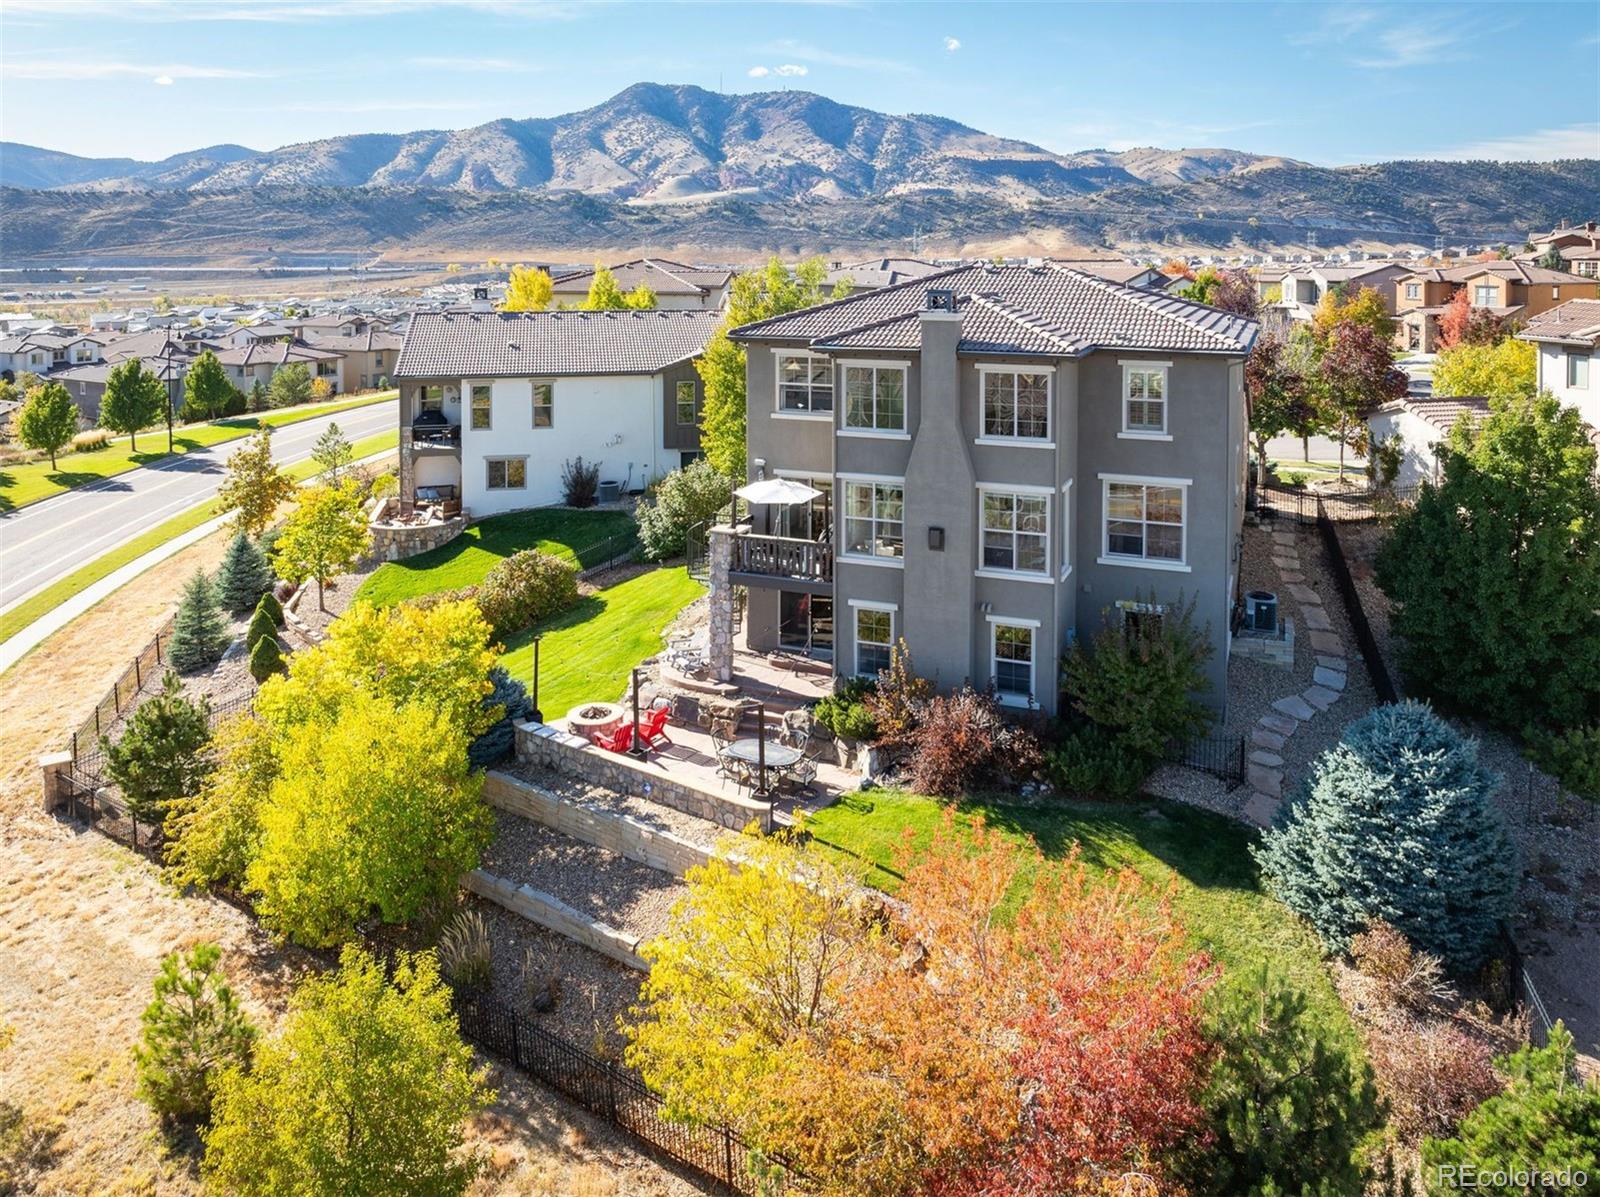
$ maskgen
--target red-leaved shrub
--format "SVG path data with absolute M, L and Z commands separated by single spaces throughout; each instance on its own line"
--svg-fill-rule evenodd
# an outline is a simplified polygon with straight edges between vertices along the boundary
M 1041 765 L 1042 753 L 1032 733 L 1007 722 L 992 695 L 964 688 L 952 695 L 930 698 L 913 735 L 909 765 L 913 787 L 920 793 L 954 798 L 1005 780 L 1025 780 Z

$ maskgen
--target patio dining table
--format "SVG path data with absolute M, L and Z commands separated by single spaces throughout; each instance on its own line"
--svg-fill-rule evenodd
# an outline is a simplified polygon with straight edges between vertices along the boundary
M 800 750 L 769 739 L 765 746 L 764 758 L 766 771 L 782 771 L 791 768 L 800 761 L 802 754 Z M 761 743 L 757 737 L 748 737 L 733 741 L 723 751 L 723 755 L 749 765 L 753 770 L 759 767 L 762 756 Z M 765 780 L 763 776 L 761 789 L 766 789 Z

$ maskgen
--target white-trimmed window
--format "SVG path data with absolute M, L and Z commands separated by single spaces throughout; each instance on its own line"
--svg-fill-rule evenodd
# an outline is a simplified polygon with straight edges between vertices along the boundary
M 526 489 L 526 457 L 485 458 L 486 472 L 486 487 L 491 490 L 514 489 Z
M 1170 568 L 1184 567 L 1186 540 L 1185 516 L 1188 480 L 1150 480 L 1105 478 L 1104 483 L 1104 561 L 1117 564 L 1135 562 Z
M 698 424 L 699 416 L 696 383 L 692 380 L 680 380 L 675 385 L 675 419 L 678 426 L 692 426 Z
M 1421 287 L 1420 283 L 1411 282 L 1405 284 L 1405 298 L 1410 299 L 1419 299 L 1421 296 Z
M 985 489 L 980 488 L 981 563 L 984 570 L 1045 574 L 1048 569 L 1049 517 L 1049 495 Z
M 902 365 L 846 365 L 845 370 L 846 402 L 844 416 L 844 427 L 851 430 L 884 433 L 904 433 L 906 426 L 906 367 Z
M 1497 306 L 1499 293 L 1498 288 L 1493 284 L 1479 284 L 1474 287 L 1473 307 L 1490 307 Z
M 442 385 L 435 384 L 421 386 L 418 397 L 418 412 L 442 412 L 444 400 L 444 389 Z M 239 373 L 243 377 L 243 367 L 238 367 Z
M 991 616 L 991 675 L 997 699 L 1008 705 L 1031 705 L 1035 691 L 1035 644 L 1039 626 L 1037 622 Z
M 874 677 L 889 667 L 894 635 L 895 606 L 891 604 L 852 600 L 851 605 L 854 611 L 855 647 L 855 672 L 857 676 Z
M 780 412 L 801 414 L 814 413 L 832 413 L 834 406 L 833 368 L 830 358 L 802 353 L 778 353 L 776 360 L 777 392 L 777 408 Z
M 534 382 L 532 386 L 532 427 L 536 429 L 553 427 L 553 382 Z
M 1050 374 L 1040 372 L 1002 371 L 985 368 L 981 371 L 983 414 L 983 438 L 1048 441 L 1050 432 Z
M 1123 363 L 1123 415 L 1122 434 L 1126 436 L 1164 437 L 1167 431 L 1167 364 Z
M 470 390 L 470 426 L 472 430 L 490 430 L 492 426 L 492 389 L 490 385 L 471 385 Z
M 845 553 L 852 556 L 897 559 L 903 558 L 904 544 L 904 483 L 854 480 L 845 482 Z
M 1566 355 L 1566 386 L 1570 389 L 1587 389 L 1589 385 L 1591 354 L 1568 351 Z

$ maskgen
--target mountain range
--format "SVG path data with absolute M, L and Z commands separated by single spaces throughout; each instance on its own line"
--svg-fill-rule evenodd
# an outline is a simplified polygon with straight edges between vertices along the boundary
M 220 144 L 153 162 L 84 158 L 15 143 L 0 143 L 0 181 L 8 217 L 0 251 L 9 262 L 90 249 L 216 254 L 231 223 L 245 256 L 268 247 L 390 249 L 461 246 L 598 247 L 693 245 L 712 251 L 874 248 L 919 232 L 952 247 L 1024 237 L 1042 230 L 1087 246 L 1134 241 L 1264 246 L 1303 243 L 1314 229 L 1322 244 L 1504 239 L 1563 218 L 1584 218 L 1600 190 L 1600 163 L 1403 162 L 1332 169 L 1229 149 L 1141 149 L 1060 154 L 931 115 L 888 115 L 799 90 L 727 95 L 695 87 L 640 83 L 588 110 L 550 118 L 502 119 L 468 129 L 340 136 L 263 151 Z

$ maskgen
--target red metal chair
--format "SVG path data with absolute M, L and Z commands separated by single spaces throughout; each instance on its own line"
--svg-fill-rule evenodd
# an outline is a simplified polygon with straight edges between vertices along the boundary
M 669 745 L 673 743 L 666 731 L 671 711 L 664 706 L 652 709 L 646 720 L 636 725 L 639 740 L 648 748 L 653 748 L 658 740 Z
M 632 747 L 635 727 L 631 724 L 624 724 L 609 736 L 602 733 L 594 736 L 592 742 L 603 749 L 617 753 L 626 753 Z

